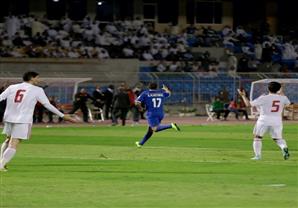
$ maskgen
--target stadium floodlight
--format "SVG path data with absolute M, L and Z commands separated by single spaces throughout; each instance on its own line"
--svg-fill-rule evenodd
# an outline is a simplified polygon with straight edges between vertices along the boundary
M 54 2 L 59 2 L 59 0 L 51 0 Z
M 97 4 L 99 6 L 101 6 L 103 3 L 103 1 L 98 1 Z
M 250 92 L 250 100 L 254 100 L 255 99 L 263 94 L 267 94 L 269 92 L 268 89 L 268 83 L 273 82 L 273 81 L 281 83 L 282 87 L 282 92 L 289 98 L 290 102 L 294 103 L 298 103 L 298 92 L 297 94 L 298 86 L 298 79 L 292 78 L 294 79 L 264 79 L 252 82 Z M 254 116 L 258 115 L 258 113 L 257 109 L 251 109 L 251 114 Z

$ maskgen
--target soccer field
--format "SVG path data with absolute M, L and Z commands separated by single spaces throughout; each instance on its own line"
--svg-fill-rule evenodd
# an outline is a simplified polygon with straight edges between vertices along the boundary
M 291 156 L 288 161 L 284 161 L 280 150 L 267 135 L 263 141 L 263 159 L 259 161 L 251 161 L 252 153 L 252 125 L 219 125 L 181 126 L 182 132 L 171 130 L 161 132 L 154 135 L 143 148 L 137 149 L 133 143 L 143 137 L 146 130 L 146 126 L 128 127 L 56 127 L 50 128 L 34 127 L 31 140 L 20 145 L 16 156 L 9 165 L 9 171 L 1 173 L 0 207 L 7 208 L 13 207 L 28 208 L 56 208 L 69 207 L 73 208 L 92 207 L 102 208 L 111 207 L 175 207 L 190 208 L 199 207 L 238 208 L 242 207 L 259 208 L 293 208 L 298 207 L 298 167 L 297 162 L 298 138 L 297 124 L 285 124 L 284 129 L 284 135 L 289 147 Z

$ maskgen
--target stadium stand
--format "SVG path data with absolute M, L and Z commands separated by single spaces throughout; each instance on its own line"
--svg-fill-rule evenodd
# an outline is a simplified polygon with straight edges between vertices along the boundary
M 99 59 L 120 58 L 137 58 L 141 60 L 194 61 L 203 61 L 191 50 L 196 47 L 217 47 L 226 48 L 234 52 L 237 57 L 240 54 L 246 54 L 249 59 L 249 62 L 258 65 L 267 61 L 265 53 L 269 54 L 270 62 L 279 64 L 279 69 L 293 71 L 297 70 L 297 42 L 294 38 L 285 36 L 256 34 L 246 30 L 241 26 L 236 27 L 235 31 L 227 25 L 220 31 L 215 31 L 211 26 L 198 28 L 194 26 L 187 28 L 178 34 L 172 34 L 168 32 L 162 33 L 152 30 L 151 26 L 146 25 L 141 21 L 123 21 L 107 22 L 93 21 L 88 16 L 82 21 L 74 21 L 67 18 L 63 18 L 58 21 L 52 21 L 45 19 L 40 19 L 32 15 L 26 16 L 9 16 L 5 18 L 5 22 L 0 25 L 0 57 L 35 57 L 72 58 L 95 58 Z M 254 67 L 249 66 L 249 70 L 254 69 Z

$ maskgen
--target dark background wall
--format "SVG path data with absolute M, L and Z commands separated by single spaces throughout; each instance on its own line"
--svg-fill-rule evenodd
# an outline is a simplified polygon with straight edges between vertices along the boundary
M 298 15 L 296 15 L 296 1 L 292 0 L 221 0 L 217 1 L 211 0 L 212 4 L 205 3 L 195 0 L 103 0 L 101 6 L 96 3 L 101 0 L 23 0 L 1 0 L 0 13 L 0 19 L 10 14 L 18 15 L 23 14 L 33 13 L 41 15 L 47 14 L 49 19 L 58 19 L 66 15 L 75 20 L 80 20 L 87 14 L 93 14 L 98 20 L 105 21 L 111 21 L 116 19 L 133 18 L 144 14 L 143 7 L 143 3 L 152 3 L 156 5 L 156 23 L 166 24 L 171 23 L 175 26 L 183 18 L 186 20 L 181 24 L 189 24 L 193 23 L 202 24 L 212 18 L 215 20 L 210 23 L 216 26 L 223 24 L 227 22 L 222 22 L 224 9 L 230 9 L 233 13 L 230 18 L 230 25 L 257 26 L 267 27 L 265 23 L 268 19 L 270 24 L 274 24 L 274 31 L 281 34 L 290 30 L 298 30 Z M 212 12 L 216 14 L 212 16 L 208 15 Z M 231 8 L 226 8 L 227 4 Z

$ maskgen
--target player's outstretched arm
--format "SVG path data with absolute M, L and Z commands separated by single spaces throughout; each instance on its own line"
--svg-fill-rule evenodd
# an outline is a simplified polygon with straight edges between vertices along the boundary
M 165 85 L 163 83 L 162 89 L 166 91 L 167 93 L 171 94 L 171 92 L 169 88 Z
M 249 99 L 247 98 L 244 90 L 240 91 L 242 90 L 238 89 L 237 90 L 239 94 L 242 98 L 246 106 L 247 107 L 251 107 L 251 105 Z
M 66 121 L 73 122 L 71 123 L 75 123 L 78 121 L 69 114 L 64 114 L 63 119 Z
M 8 87 L 7 89 L 3 91 L 0 95 L 0 101 L 7 99 L 7 97 L 9 94 L 9 92 L 10 88 Z
M 37 99 L 46 109 L 59 116 L 59 117 L 64 118 L 64 120 L 72 122 L 78 122 L 74 118 L 66 114 L 64 114 L 57 109 L 56 107 L 51 104 L 47 97 L 42 89 L 40 89 L 38 98 Z

